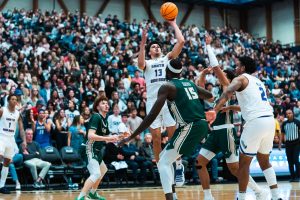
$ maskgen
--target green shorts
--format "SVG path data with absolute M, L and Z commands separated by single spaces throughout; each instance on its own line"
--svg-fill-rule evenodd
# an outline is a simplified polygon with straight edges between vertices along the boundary
M 205 142 L 202 146 L 202 148 L 206 149 L 216 154 L 220 152 L 222 152 L 224 154 L 225 158 L 229 158 L 230 157 L 232 153 L 237 154 L 237 147 L 236 143 L 237 141 L 236 132 L 234 128 L 225 129 L 226 129 L 215 130 L 211 132 L 208 136 L 207 140 Z
M 102 163 L 103 157 L 103 147 L 98 148 L 90 146 L 91 145 L 87 145 L 85 146 L 81 146 L 80 151 L 81 157 L 82 155 L 83 162 L 84 160 L 87 164 L 90 160 L 90 159 L 94 159 L 98 161 L 100 165 L 101 161 Z
M 181 127 L 177 128 L 174 134 L 166 148 L 169 149 L 175 149 L 179 154 L 187 156 L 191 155 L 195 149 L 198 144 L 207 136 L 208 132 L 208 123 L 204 120 L 198 120 L 200 121 L 193 122 Z

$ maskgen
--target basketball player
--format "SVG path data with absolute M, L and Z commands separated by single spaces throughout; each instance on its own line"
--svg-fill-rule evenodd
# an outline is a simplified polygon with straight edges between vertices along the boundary
M 154 121 L 164 108 L 167 99 L 168 101 L 169 107 L 176 119 L 176 121 L 179 125 L 174 134 L 164 149 L 160 154 L 160 159 L 157 166 L 159 171 L 160 177 L 166 200 L 173 200 L 177 199 L 174 188 L 172 185 L 174 174 L 172 163 L 177 159 L 183 155 L 188 156 L 193 152 L 202 139 L 207 136 L 208 124 L 205 119 L 203 99 L 208 99 L 212 98 L 212 94 L 206 90 L 197 86 L 189 80 L 180 78 L 180 74 L 182 71 L 182 63 L 177 59 L 173 59 L 167 63 L 166 77 L 169 81 L 161 86 L 158 91 L 158 97 L 149 113 L 138 128 L 134 132 L 131 136 L 119 142 L 122 144 L 134 138 L 143 131 Z
M 89 171 L 90 175 L 88 179 L 85 182 L 84 186 L 76 200 L 84 200 L 87 192 L 89 191 L 87 198 L 92 199 L 96 199 L 105 200 L 105 198 L 99 195 L 96 191 L 102 179 L 107 171 L 107 168 L 103 160 L 102 152 L 105 142 L 116 142 L 119 138 L 116 136 L 108 136 L 109 134 L 108 125 L 107 121 L 106 116 L 109 110 L 108 99 L 104 96 L 99 96 L 95 101 L 93 105 L 93 110 L 94 112 L 91 117 L 88 124 L 88 131 L 86 136 L 86 140 L 85 147 L 81 149 L 82 155 L 83 157 L 88 163 L 87 167 Z
M 230 105 L 229 102 L 226 102 L 226 107 L 223 107 L 222 112 L 218 113 L 215 120 L 211 125 L 212 130 L 202 147 L 200 151 L 199 155 L 197 159 L 197 166 L 199 175 L 204 193 L 204 200 L 212 200 L 214 199 L 211 193 L 210 186 L 210 178 L 207 169 L 207 165 L 220 151 L 225 156 L 227 165 L 231 173 L 235 176 L 237 176 L 239 166 L 238 159 L 238 154 L 236 148 L 237 137 L 235 129 L 233 123 L 233 110 L 240 110 L 239 106 Z M 234 77 L 234 73 L 226 69 L 223 73 L 218 64 L 218 61 L 212 50 L 211 46 L 210 46 L 212 39 L 210 36 L 206 36 L 206 47 L 208 54 L 210 63 L 215 74 L 218 78 L 222 86 L 222 90 L 224 91 Z M 259 200 L 263 200 L 267 199 L 268 193 L 265 191 L 260 189 L 250 175 L 249 180 L 249 187 L 255 191 L 256 199 Z M 198 81 L 199 86 L 204 87 L 205 81 L 205 71 L 210 71 L 206 68 L 200 76 L 199 83 Z
M 3 161 L 3 166 L 1 171 L 0 188 L 0 193 L 6 194 L 10 194 L 10 192 L 5 186 L 4 188 L 8 173 L 8 167 L 14 154 L 14 148 L 16 144 L 15 141 L 15 134 L 18 123 L 21 138 L 23 142 L 22 144 L 22 148 L 25 149 L 27 145 L 26 144 L 25 134 L 22 120 L 21 116 L 19 112 L 16 108 L 17 103 L 17 96 L 13 94 L 10 94 L 7 99 L 8 103 L 8 107 L 2 107 L 0 110 L 0 161 L 4 160 Z
M 166 83 L 166 68 L 168 61 L 177 57 L 180 53 L 184 45 L 185 41 L 183 36 L 176 22 L 176 18 L 172 21 L 168 21 L 170 25 L 174 28 L 177 41 L 171 52 L 167 53 L 167 55 L 162 55 L 162 47 L 160 43 L 156 41 L 150 42 L 147 47 L 147 53 L 149 57 L 150 55 L 151 60 L 145 60 L 145 46 L 147 38 L 147 29 L 143 29 L 142 38 L 140 45 L 140 50 L 138 58 L 138 65 L 139 69 L 144 70 L 144 74 L 146 83 L 147 98 L 146 109 L 148 115 L 155 102 L 157 97 L 158 90 L 162 84 Z M 171 138 L 176 128 L 175 126 L 176 124 L 170 113 L 166 103 L 165 104 L 158 116 L 150 126 L 150 131 L 152 135 L 153 139 L 153 149 L 155 158 L 158 163 L 159 155 L 161 151 L 161 128 L 165 126 L 167 131 L 169 139 Z M 185 180 L 184 177 L 184 169 L 180 158 L 176 163 L 176 174 L 175 181 L 177 186 L 182 186 Z
M 257 159 L 271 190 L 272 198 L 274 200 L 281 199 L 279 196 L 277 182 L 275 172 L 269 161 L 269 154 L 272 149 L 275 130 L 275 124 L 273 114 L 273 109 L 268 101 L 264 84 L 258 79 L 252 75 L 256 70 L 256 65 L 254 59 L 244 56 L 246 57 L 240 57 L 236 62 L 236 72 L 239 76 L 233 79 L 233 80 L 226 89 L 221 96 L 218 103 L 214 109 L 216 113 L 220 111 L 225 103 L 228 101 L 235 91 L 239 103 L 242 115 L 246 122 L 240 141 L 239 152 L 240 150 L 239 159 L 239 164 L 238 177 L 239 187 L 238 200 L 245 200 L 247 185 L 249 181 L 249 167 L 252 160 L 253 156 L 257 156 Z

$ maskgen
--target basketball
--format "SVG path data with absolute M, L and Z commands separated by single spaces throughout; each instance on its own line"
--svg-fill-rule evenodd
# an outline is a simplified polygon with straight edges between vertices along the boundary
M 166 20 L 171 21 L 175 19 L 177 17 L 178 13 L 178 9 L 176 5 L 174 3 L 170 2 L 167 2 L 163 4 L 160 9 L 160 13 L 162 17 Z

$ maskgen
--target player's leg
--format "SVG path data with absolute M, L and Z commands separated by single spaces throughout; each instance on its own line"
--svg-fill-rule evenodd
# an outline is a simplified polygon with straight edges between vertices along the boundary
M 181 156 L 174 148 L 168 149 L 169 143 L 162 152 L 161 151 L 160 158 L 158 164 L 157 164 L 160 176 L 161 183 L 164 191 L 166 200 L 173 200 L 173 194 L 174 188 L 172 188 L 172 187 L 174 180 L 174 174 L 173 163 L 177 158 Z
M 0 138 L 1 139 L 0 146 L 0 157 L 2 157 L 3 161 L 3 166 L 1 171 L 0 186 L 0 193 L 6 194 L 10 194 L 10 192 L 5 186 L 4 188 L 7 177 L 9 169 L 9 165 L 14 154 L 14 143 L 9 140 L 8 140 L 5 138 Z
M 176 123 L 172 116 L 171 115 L 169 110 L 166 104 L 165 104 L 162 111 L 163 124 L 167 131 L 168 137 L 170 139 L 172 138 L 176 129 Z M 175 184 L 180 187 L 184 185 L 185 181 L 185 177 L 184 166 L 182 163 L 182 160 L 180 156 L 175 162 Z
M 90 174 L 89 178 L 85 181 L 84 185 L 78 197 L 77 196 L 77 200 L 84 200 L 85 197 L 87 193 L 94 185 L 100 178 L 101 176 L 100 171 L 100 167 L 99 162 L 95 159 L 90 159 L 88 163 L 87 168 Z
M 153 150 L 156 162 L 160 161 L 159 160 L 159 155 L 162 150 L 161 147 L 161 129 L 160 127 L 156 128 L 151 128 L 151 127 L 149 128 L 153 139 Z
M 273 200 L 281 199 L 278 190 L 277 180 L 275 172 L 269 160 L 269 155 L 272 150 L 273 145 L 273 141 L 275 130 L 275 123 L 273 117 L 268 117 L 270 118 L 263 118 L 257 123 L 258 127 L 262 126 L 263 125 L 264 126 L 263 135 L 264 136 L 261 141 L 260 144 L 257 155 L 257 159 L 266 179 L 269 187 L 270 187 L 271 191 L 271 195 Z
M 207 168 L 207 166 L 210 161 L 214 156 L 213 156 L 208 159 L 206 158 L 208 155 L 208 150 L 202 149 L 200 150 L 200 154 L 197 159 L 196 163 L 196 167 L 204 193 L 204 199 L 213 199 L 210 188 L 210 177 Z M 211 155 L 215 155 L 215 154 L 211 152 Z M 205 158 L 204 156 L 205 154 Z
M 100 177 L 93 185 L 90 191 L 88 196 L 90 199 L 94 199 L 105 200 L 105 198 L 101 196 L 96 192 L 102 180 L 102 179 L 106 173 L 108 169 L 107 168 L 107 167 L 104 162 L 103 160 L 100 165 Z

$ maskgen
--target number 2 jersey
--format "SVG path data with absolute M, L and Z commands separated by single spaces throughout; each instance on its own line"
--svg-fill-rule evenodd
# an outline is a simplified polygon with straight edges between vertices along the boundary
M 199 99 L 199 98 L 196 85 L 192 82 L 186 79 L 178 79 L 174 78 L 169 81 L 174 84 L 176 88 L 176 96 L 174 100 L 167 103 L 171 111 L 173 116 L 176 120 L 177 123 L 181 126 L 183 126 L 189 123 L 198 121 L 204 119 L 205 119 L 204 106 L 204 101 Z
M 236 92 L 237 99 L 241 109 L 242 117 L 247 121 L 263 116 L 273 116 L 273 109 L 268 100 L 267 97 L 266 89 L 264 85 L 260 80 L 253 76 L 248 74 L 241 74 L 244 76 L 248 79 L 248 84 L 246 88 L 242 91 L 240 92 Z
M 158 91 L 161 85 L 163 85 L 166 81 L 166 68 L 169 60 L 167 55 L 156 59 L 146 60 L 146 66 L 144 70 L 144 75 L 146 83 L 147 93 L 147 100 L 156 100 L 157 98 Z
M 9 111 L 7 107 L 2 107 L 3 111 L 2 115 L 0 119 L 0 131 L 1 129 L 0 135 L 10 136 L 14 136 L 16 131 L 18 120 L 20 115 L 19 111 L 15 110 L 13 113 Z

